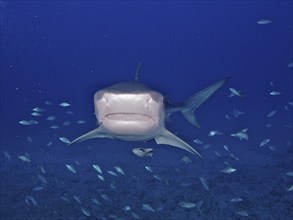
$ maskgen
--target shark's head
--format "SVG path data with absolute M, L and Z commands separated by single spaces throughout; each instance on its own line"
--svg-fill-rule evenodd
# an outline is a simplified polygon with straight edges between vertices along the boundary
M 94 98 L 95 113 L 99 124 L 110 134 L 118 136 L 128 136 L 130 138 L 151 136 L 164 126 L 165 113 L 164 108 L 163 96 L 159 93 L 137 82 L 122 82 L 101 90 L 95 93 Z

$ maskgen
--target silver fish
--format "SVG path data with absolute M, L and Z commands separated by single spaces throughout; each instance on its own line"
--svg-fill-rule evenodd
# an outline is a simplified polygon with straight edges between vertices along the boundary
M 7 151 L 3 151 L 4 156 L 10 161 L 11 159 L 10 153 Z
M 281 92 L 276 91 L 272 91 L 271 93 L 270 91 L 270 95 L 276 96 L 277 95 L 281 95 Z
M 237 215 L 245 217 L 249 216 L 248 212 L 244 210 L 242 210 L 235 213 L 237 214 Z
M 265 145 L 270 142 L 270 139 L 265 139 L 260 143 L 259 147 L 261 147 Z
M 145 166 L 145 169 L 150 172 L 153 172 L 152 168 L 149 166 Z
M 188 209 L 196 207 L 196 204 L 191 202 L 180 202 L 179 205 L 180 207 Z
M 39 117 L 37 116 L 42 116 L 42 114 L 37 112 L 32 112 L 31 115 L 34 116 Z
M 115 168 L 117 172 L 123 175 L 125 175 L 125 173 L 121 167 L 116 166 L 113 168 Z
M 146 204 L 142 204 L 142 209 L 146 211 L 156 212 L 155 211 L 151 206 L 152 205 Z
M 84 215 L 88 217 L 92 216 L 91 215 L 89 211 L 90 210 L 85 209 L 87 208 L 81 207 L 81 210 Z
M 153 149 L 154 148 L 135 148 L 133 149 L 132 150 L 132 151 L 136 156 L 141 157 L 145 157 L 149 156 L 152 157 L 154 152 Z
M 240 93 L 242 92 L 233 88 L 229 88 L 229 89 L 231 93 L 229 97 L 237 96 L 242 97 L 243 97 L 242 93 Z
M 107 171 L 110 175 L 118 177 L 118 176 L 115 172 L 111 171 Z
M 66 102 L 63 102 L 59 104 L 59 106 L 63 107 L 67 107 L 72 105 Z
M 20 122 L 19 120 L 19 124 L 29 126 L 27 125 L 31 125 L 31 123 L 30 122 L 25 120 L 21 120 Z
M 192 163 L 192 159 L 190 157 L 186 156 L 185 156 L 180 159 L 184 162 L 186 163 L 184 164 L 187 164 Z
M 247 129 L 242 129 L 242 130 L 236 133 L 231 134 L 230 136 L 235 137 L 237 137 L 241 140 L 239 141 L 244 140 L 248 140 L 249 136 L 248 138 L 247 131 L 249 129 L 245 128 Z
M 44 112 L 46 110 L 38 107 L 35 107 L 33 110 L 33 111 L 38 112 Z
M 63 137 L 59 137 L 59 141 L 60 140 L 65 143 L 68 144 L 71 142 L 67 139 L 69 138 Z
M 101 181 L 105 181 L 104 177 L 100 175 L 97 175 L 98 177 Z
M 209 188 L 208 183 L 203 177 L 199 177 L 199 179 L 206 190 L 209 191 Z
M 273 117 L 276 113 L 278 111 L 274 110 L 272 111 L 270 111 L 267 115 L 266 117 Z
M 26 155 L 19 155 L 18 158 L 24 162 L 31 162 L 30 158 Z
M 77 174 L 76 173 L 76 172 L 75 168 L 71 165 L 66 164 L 67 169 L 73 173 Z
M 272 21 L 267 19 L 262 19 L 258 21 L 257 20 L 257 24 L 264 25 L 272 23 Z
M 101 174 L 102 174 L 102 171 L 99 165 L 92 165 L 95 170 Z
M 216 130 L 213 130 L 209 132 L 208 136 L 222 135 L 222 133 Z
M 229 174 L 234 172 L 237 170 L 235 168 L 231 167 L 226 167 L 225 169 L 221 170 L 221 172 Z
M 57 120 L 56 119 L 56 117 L 54 116 L 48 116 L 46 119 L 46 120 L 51 121 Z

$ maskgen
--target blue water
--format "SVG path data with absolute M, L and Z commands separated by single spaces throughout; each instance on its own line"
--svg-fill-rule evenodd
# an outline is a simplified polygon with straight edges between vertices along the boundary
M 293 219 L 293 151 L 292 147 L 293 73 L 293 1 L 266 1 L 244 2 L 237 1 L 175 2 L 82 2 L 75 1 L 53 2 L 11 2 L 1 1 L 1 157 L 1 195 L 0 220 L 29 219 L 236 219 Z M 193 94 L 215 82 L 230 76 L 230 80 L 194 112 L 202 128 L 198 129 L 188 123 L 180 113 L 173 113 L 171 122 L 166 122 L 166 127 L 196 149 L 204 158 L 195 156 L 181 149 L 165 145 L 157 145 L 154 140 L 147 142 L 130 142 L 108 139 L 93 139 L 69 147 L 58 138 L 65 137 L 71 140 L 97 127 L 92 97 L 96 91 L 119 82 L 134 80 L 136 68 L 141 61 L 140 82 L 163 94 L 171 104 L 181 103 Z M 131 152 L 134 147 L 154 148 L 154 156 L 139 158 Z M 244 141 L 230 135 L 247 128 L 248 139 Z M 230 87 L 242 92 L 242 97 L 236 96 L 230 97 Z M 44 109 L 40 116 L 30 115 L 36 107 Z M 18 122 L 34 120 L 39 124 L 23 125 Z M 222 171 L 228 166 L 237 170 L 229 174 Z M 98 173 L 91 165 L 99 165 L 103 174 Z M 210 131 L 219 131 L 219 135 L 209 136 Z M 184 155 L 190 159 L 191 163 L 182 162 Z M 76 173 L 70 171 L 65 164 L 73 166 Z M 122 168 L 126 175 L 117 172 L 116 167 Z M 63 102 L 70 103 L 68 107 L 58 106 Z M 243 112 L 238 116 L 233 113 L 233 109 Z M 268 24 L 257 24 L 261 20 L 267 20 Z M 265 140 L 269 142 L 260 148 L 260 143 Z M 111 175 L 108 171 L 114 171 L 118 176 Z M 46 120 L 50 116 L 54 116 L 55 120 Z M 104 176 L 104 182 L 96 175 Z M 274 90 L 280 94 L 271 95 Z

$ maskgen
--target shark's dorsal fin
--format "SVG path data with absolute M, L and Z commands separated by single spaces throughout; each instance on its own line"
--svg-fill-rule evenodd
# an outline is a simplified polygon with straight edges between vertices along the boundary
M 135 77 L 135 82 L 138 82 L 139 80 L 139 76 L 142 63 L 140 61 L 137 66 Z

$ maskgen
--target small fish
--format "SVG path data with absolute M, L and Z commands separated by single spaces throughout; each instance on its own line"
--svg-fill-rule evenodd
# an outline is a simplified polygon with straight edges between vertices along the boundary
M 30 123 L 31 125 L 35 124 L 33 125 L 38 124 L 39 124 L 39 122 L 35 120 L 29 120 L 28 123 Z
M 46 120 L 51 121 L 57 120 L 56 119 L 56 117 L 54 116 L 48 116 L 46 119 Z
M 180 202 L 179 205 L 180 207 L 188 209 L 196 207 L 196 204 L 191 202 Z
M 91 215 L 89 211 L 90 210 L 85 209 L 87 208 L 81 207 L 81 210 L 84 215 L 88 217 L 92 216 Z
M 48 105 L 53 105 L 53 103 L 48 101 L 45 101 L 45 104 Z
M 76 200 L 75 201 L 81 204 L 81 201 L 78 196 L 74 196 L 72 197 Z
M 271 145 L 267 147 L 272 151 L 276 151 L 276 148 L 274 146 Z
M 121 167 L 115 166 L 117 167 L 114 167 L 118 173 L 123 174 L 121 175 L 125 175 L 125 173 Z
M 33 111 L 38 112 L 44 112 L 46 110 L 38 107 L 34 107 L 36 108 L 32 109 Z
M 61 128 L 57 125 L 53 125 L 49 127 L 52 129 L 57 129 Z
M 61 125 L 66 126 L 68 126 L 72 123 L 70 121 L 66 121 Z
M 111 171 L 107 171 L 110 175 L 118 177 L 118 176 L 115 172 Z
M 92 198 L 91 201 L 97 205 L 100 205 L 100 203 L 96 198 Z
M 225 118 L 229 120 L 230 118 L 230 116 L 229 115 L 225 115 Z
M 248 212 L 244 210 L 242 210 L 235 213 L 237 214 L 237 215 L 245 217 L 249 216 Z
M 234 105 L 233 111 L 233 115 L 236 119 L 237 118 L 241 115 L 244 115 L 246 113 L 242 111 L 236 109 Z
M 225 169 L 221 170 L 221 172 L 229 174 L 234 172 L 237 170 L 235 168 L 231 167 L 226 167 Z
M 102 194 L 101 196 L 104 200 L 108 201 L 112 201 L 111 200 L 106 194 Z
M 237 202 L 235 203 L 240 202 L 243 200 L 239 197 L 234 197 L 236 198 L 233 198 L 229 201 L 233 202 Z
M 42 116 L 42 114 L 38 112 L 32 112 L 31 115 L 34 116 L 39 117 L 37 116 Z
M 135 212 L 130 211 L 131 216 L 135 219 L 139 219 L 137 220 L 141 219 Z
M 30 122 L 25 120 L 21 120 L 20 122 L 19 120 L 19 124 L 29 126 L 27 125 L 31 125 L 31 123 Z
M 285 174 L 292 177 L 293 177 L 293 171 L 290 171 Z
M 152 168 L 149 166 L 145 166 L 145 169 L 150 172 L 153 172 Z
M 270 111 L 267 115 L 266 117 L 273 117 L 276 113 L 278 111 L 274 110 L 272 111 Z
M 59 141 L 60 140 L 65 143 L 68 144 L 71 142 L 67 139 L 69 138 L 63 137 L 59 137 Z
M 142 209 L 146 211 L 156 212 L 155 211 L 151 206 L 152 205 L 146 204 L 142 204 Z
M 79 166 L 80 166 L 80 162 L 79 162 L 75 160 L 74 163 L 78 165 Z
M 103 176 L 99 175 L 97 175 L 100 180 L 104 182 L 105 180 Z
M 279 95 L 281 95 L 281 92 L 276 91 L 272 91 L 271 93 L 270 91 L 270 95 L 274 96 Z
M 192 163 L 192 159 L 190 157 L 186 156 L 185 156 L 180 159 L 184 162 L 186 163 L 184 164 L 187 164 Z
M 123 210 L 126 211 L 130 211 L 131 209 L 131 207 L 127 205 L 128 206 L 123 207 Z
M 66 102 L 63 102 L 59 104 L 59 106 L 63 107 L 67 107 L 72 105 Z
M 198 139 L 194 139 L 193 142 L 197 144 L 203 144 L 203 142 L 202 141 Z
M 289 68 L 293 67 L 293 62 L 291 62 L 287 65 L 288 67 Z
M 42 175 L 39 174 L 38 177 L 44 184 L 47 184 L 47 182 L 46 178 Z
M 40 191 L 44 189 L 45 188 L 41 186 L 37 186 L 32 189 L 34 191 Z
M 47 145 L 48 147 L 52 145 L 53 143 L 52 142 L 48 142 Z
M 236 133 L 229 135 L 233 137 L 237 137 L 241 140 L 239 141 L 244 140 L 248 140 L 249 137 L 248 136 L 246 132 L 248 131 L 247 127 L 246 129 L 242 129 L 242 130 Z
M 64 201 L 66 202 L 70 202 L 70 201 L 67 197 L 63 196 L 59 197 Z
M 152 159 L 153 153 L 154 153 L 153 148 L 135 148 L 133 149 L 132 150 L 132 151 L 136 156 L 141 157 L 145 157 L 150 156 Z
M 31 162 L 30 158 L 26 155 L 21 155 L 17 157 L 24 162 Z
M 262 19 L 258 21 L 257 20 L 257 24 L 263 25 L 272 23 L 272 21 L 267 19 Z
M 286 190 L 289 191 L 293 191 L 293 184 Z
M 101 174 L 102 174 L 102 171 L 99 165 L 92 165 L 95 170 Z
M 222 133 L 216 130 L 213 130 L 209 132 L 208 136 L 222 135 Z
M 240 93 L 242 92 L 233 88 L 229 88 L 229 89 L 231 93 L 229 96 L 230 97 L 236 96 L 241 97 L 243 97 L 242 93 Z
M 71 165 L 66 164 L 67 169 L 73 173 L 77 174 L 76 173 L 76 172 L 75 168 Z
M 39 167 L 42 173 L 45 174 L 46 174 L 46 170 L 45 170 L 44 166 L 40 165 L 42 166 Z
M 239 158 L 233 154 L 231 152 L 230 156 L 235 160 L 239 161 Z
M 155 174 L 156 175 L 153 175 L 154 178 L 160 181 L 164 181 L 163 180 L 160 176 Z
M 67 113 L 65 114 L 72 115 L 70 116 L 74 115 L 74 112 L 73 112 L 69 110 L 65 112 Z
M 87 122 L 83 120 L 79 120 L 78 119 L 77 124 L 83 124 Z
M 39 206 L 37 202 L 34 198 L 33 196 L 29 195 L 27 195 L 26 198 L 29 202 L 30 200 L 32 204 L 37 207 Z
M 229 151 L 229 147 L 226 145 L 223 146 L 226 151 Z
M 259 147 L 263 147 L 265 145 L 270 142 L 270 139 L 265 139 L 260 143 Z
M 222 156 L 218 151 L 214 151 L 215 155 L 219 157 L 223 157 Z
M 208 183 L 203 177 L 199 177 L 199 179 L 206 190 L 209 191 L 209 188 Z
M 10 161 L 11 159 L 10 153 L 7 151 L 3 151 L 4 156 Z

